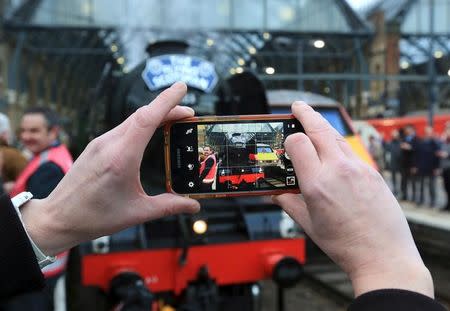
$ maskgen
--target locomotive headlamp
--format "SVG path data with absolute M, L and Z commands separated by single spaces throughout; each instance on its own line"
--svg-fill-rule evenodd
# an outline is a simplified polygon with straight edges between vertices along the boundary
M 196 220 L 193 224 L 193 231 L 197 234 L 204 234 L 207 230 L 207 224 L 205 220 Z

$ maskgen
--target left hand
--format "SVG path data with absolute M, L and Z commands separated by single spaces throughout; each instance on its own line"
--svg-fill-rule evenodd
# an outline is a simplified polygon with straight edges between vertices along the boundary
M 193 116 L 194 112 L 191 108 L 176 106 L 186 94 L 186 84 L 176 83 L 171 87 L 164 91 L 151 103 L 140 108 L 120 125 L 92 141 L 76 161 L 71 169 L 47 199 L 33 200 L 24 206 L 22 213 L 25 225 L 34 242 L 47 254 L 55 254 L 74 246 L 81 242 L 119 231 L 131 226 L 162 217 L 186 212 L 193 213 L 199 210 L 199 203 L 195 200 L 168 193 L 149 197 L 142 188 L 139 170 L 145 148 L 155 131 L 164 121 L 180 119 Z

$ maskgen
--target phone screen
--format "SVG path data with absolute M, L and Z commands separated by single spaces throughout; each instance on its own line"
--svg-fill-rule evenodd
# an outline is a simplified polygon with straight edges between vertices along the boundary
M 227 121 L 221 122 L 176 123 L 172 126 L 170 134 L 171 149 L 171 169 L 172 189 L 179 194 L 201 193 L 222 193 L 294 189 L 298 188 L 298 182 L 290 159 L 284 148 L 284 141 L 288 135 L 297 132 L 304 132 L 301 125 L 296 119 Z

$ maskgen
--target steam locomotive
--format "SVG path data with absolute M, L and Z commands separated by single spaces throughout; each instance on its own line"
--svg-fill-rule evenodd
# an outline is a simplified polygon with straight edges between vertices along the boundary
M 261 289 L 258 281 L 272 278 L 281 289 L 293 285 L 302 277 L 302 266 L 305 261 L 305 240 L 299 229 L 292 224 L 281 211 L 266 198 L 241 198 L 201 200 L 201 211 L 195 215 L 177 215 L 150 222 L 83 244 L 71 252 L 66 280 L 66 290 L 69 310 L 231 310 L 260 310 Z M 128 74 L 115 75 L 107 67 L 92 97 L 97 104 L 82 113 L 87 123 L 84 135 L 91 138 L 117 125 L 142 105 L 147 104 L 175 80 L 184 80 L 188 86 L 188 92 L 182 104 L 192 106 L 197 115 L 218 114 L 260 114 L 269 112 L 264 87 L 253 74 L 246 72 L 226 78 L 217 74 L 214 64 L 203 58 L 191 54 L 188 44 L 177 41 L 163 41 L 148 46 L 148 58 Z M 141 181 L 147 193 L 152 195 L 164 192 L 164 167 L 162 131 L 157 131 L 151 141 L 144 155 L 141 168 Z

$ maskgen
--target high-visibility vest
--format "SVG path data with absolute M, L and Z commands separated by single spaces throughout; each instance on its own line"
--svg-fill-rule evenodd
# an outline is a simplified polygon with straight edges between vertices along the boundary
M 35 156 L 28 164 L 19 176 L 10 194 L 11 197 L 27 190 L 26 187 L 29 179 L 38 169 L 43 163 L 52 162 L 59 166 L 65 175 L 68 172 L 73 163 L 73 159 L 65 145 L 60 145 L 48 149 Z M 67 265 L 68 255 L 68 251 L 58 254 L 55 262 L 43 268 L 42 271 L 47 278 L 54 276 L 64 271 Z
M 205 183 L 209 184 L 214 182 L 217 171 L 217 164 L 216 160 L 215 155 L 211 154 L 202 162 L 201 161 L 200 171 L 200 175 L 202 174 L 204 170 L 206 165 L 206 161 L 211 158 L 212 158 L 214 162 L 213 165 L 208 173 L 202 181 L 204 183 Z

